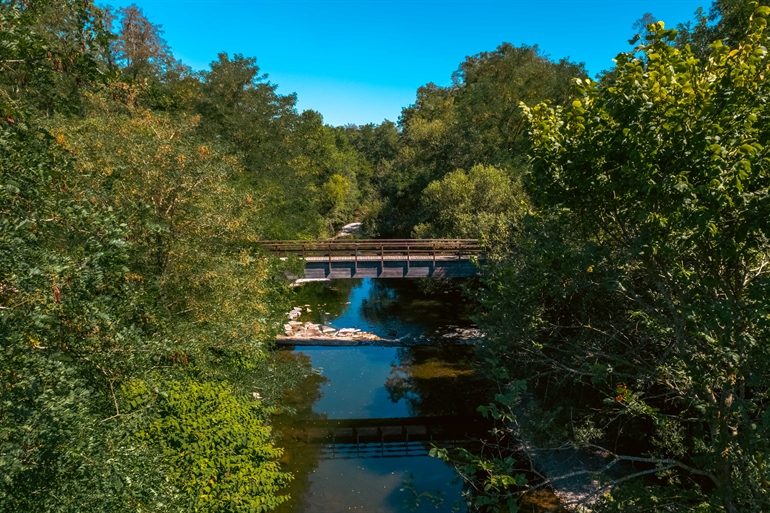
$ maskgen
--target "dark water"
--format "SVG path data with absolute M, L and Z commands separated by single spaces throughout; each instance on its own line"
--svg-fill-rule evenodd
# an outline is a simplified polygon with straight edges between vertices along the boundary
M 292 435 L 304 421 L 315 419 L 359 419 L 444 416 L 474 414 L 477 406 L 485 402 L 488 386 L 475 367 L 473 346 L 440 339 L 442 334 L 472 327 L 465 302 L 455 290 L 425 290 L 413 280 L 339 280 L 328 283 L 308 283 L 299 289 L 297 306 L 309 305 L 311 311 L 299 319 L 325 323 L 336 328 L 354 327 L 386 337 L 425 343 L 401 347 L 304 347 L 284 352 L 283 358 L 306 360 L 315 370 L 284 401 L 296 410 L 296 415 L 282 415 L 274 423 L 283 436 L 281 443 L 286 451 L 283 464 L 297 476 L 289 490 L 293 498 L 280 512 L 332 512 L 355 511 L 391 513 L 413 511 L 452 511 L 463 489 L 453 469 L 440 460 L 427 456 L 428 444 L 413 443 L 409 453 L 394 457 L 384 457 L 374 447 L 362 458 L 332 452 L 328 446 L 303 441 Z M 438 508 L 421 492 L 445 496 Z

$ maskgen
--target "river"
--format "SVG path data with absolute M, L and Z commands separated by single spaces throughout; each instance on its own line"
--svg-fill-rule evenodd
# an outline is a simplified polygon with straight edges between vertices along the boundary
M 284 466 L 297 476 L 288 490 L 293 498 L 278 510 L 287 513 L 312 512 L 316 513 L 349 511 L 391 513 L 413 511 L 453 511 L 461 499 L 462 484 L 453 469 L 439 459 L 428 456 L 429 442 L 407 442 L 399 435 L 385 441 L 358 444 L 321 442 L 308 439 L 306 424 L 339 419 L 354 426 L 359 419 L 382 424 L 405 418 L 405 423 L 421 424 L 446 417 L 457 418 L 477 416 L 476 407 L 487 399 L 489 387 L 476 367 L 473 344 L 459 342 L 453 335 L 473 328 L 468 306 L 458 290 L 439 287 L 425 291 L 425 284 L 412 280 L 376 280 L 366 279 L 308 283 L 298 288 L 296 304 L 305 310 L 299 320 L 320 323 L 337 328 L 358 328 L 386 338 L 399 340 L 398 346 L 302 347 L 283 349 L 282 358 L 308 361 L 314 371 L 284 399 L 295 413 L 277 416 L 275 423 L 280 445 L 285 449 Z

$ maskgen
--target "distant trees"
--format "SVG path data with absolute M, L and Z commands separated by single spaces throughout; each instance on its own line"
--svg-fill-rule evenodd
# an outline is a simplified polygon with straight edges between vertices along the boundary
M 419 89 L 415 104 L 403 110 L 401 118 L 401 144 L 398 152 L 383 169 L 388 171 L 375 175 L 375 185 L 384 202 L 379 215 L 378 228 L 383 235 L 405 236 L 411 233 L 415 226 L 431 220 L 419 216 L 427 212 L 420 209 L 422 193 L 430 183 L 457 169 L 469 170 L 477 164 L 499 167 L 515 182 L 520 179 L 526 167 L 526 135 L 524 120 L 518 104 L 523 101 L 531 104 L 547 100 L 563 105 L 570 96 L 570 79 L 586 74 L 582 66 L 565 60 L 554 62 L 542 55 L 537 47 L 517 47 L 504 43 L 495 51 L 468 57 L 453 77 L 454 85 L 444 88 L 429 84 Z
M 526 202 L 520 183 L 514 183 L 505 172 L 495 167 L 476 165 L 469 171 L 459 170 L 446 174 L 442 180 L 431 182 L 423 192 L 422 203 L 422 217 L 429 220 L 414 227 L 414 236 L 424 238 L 481 238 L 489 240 L 506 240 L 510 237 L 512 228 L 524 212 Z

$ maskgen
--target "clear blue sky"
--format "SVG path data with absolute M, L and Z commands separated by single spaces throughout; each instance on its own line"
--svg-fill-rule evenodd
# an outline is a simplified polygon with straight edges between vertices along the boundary
M 220 51 L 256 56 L 258 64 L 281 94 L 298 93 L 298 109 L 315 109 L 332 125 L 378 123 L 385 119 L 396 121 L 402 108 L 414 102 L 416 89 L 429 82 L 448 86 L 452 74 L 466 56 L 495 49 L 501 42 L 536 44 L 554 59 L 568 56 L 574 61 L 585 62 L 591 76 L 612 66 L 612 57 L 629 48 L 627 41 L 633 33 L 631 25 L 647 11 L 670 26 L 689 20 L 698 6 L 708 8 L 711 0 L 511 0 L 507 1 L 291 0 L 191 0 L 104 1 L 117 7 L 137 3 L 154 23 L 161 24 L 175 56 L 196 69 L 206 69 Z

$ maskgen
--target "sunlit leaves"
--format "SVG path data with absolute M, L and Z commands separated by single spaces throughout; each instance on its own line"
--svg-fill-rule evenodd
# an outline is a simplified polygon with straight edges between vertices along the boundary
M 493 328 L 516 337 L 514 343 L 499 342 L 545 373 L 555 372 L 584 392 L 585 418 L 602 418 L 604 435 L 618 445 L 636 429 L 655 433 L 646 453 L 662 457 L 676 454 L 693 467 L 682 475 L 710 477 L 711 500 L 729 509 L 761 510 L 768 505 L 761 493 L 763 467 L 755 462 L 754 451 L 766 452 L 766 439 L 753 428 L 766 406 L 768 352 L 753 341 L 768 338 L 768 275 L 764 265 L 769 256 L 767 211 L 770 186 L 767 174 L 768 60 L 763 8 L 755 11 L 748 37 L 740 43 L 714 43 L 705 60 L 672 44 L 677 34 L 658 22 L 647 27 L 646 41 L 631 53 L 618 55 L 616 71 L 602 83 L 578 82 L 578 98 L 569 107 L 524 106 L 533 140 L 533 170 L 530 188 L 541 211 L 524 221 L 530 230 L 510 252 L 507 274 L 491 279 L 519 292 L 507 312 L 490 312 L 499 322 L 506 314 L 516 328 Z M 682 418 L 673 428 L 669 416 Z M 551 381 L 559 390 L 573 390 Z

